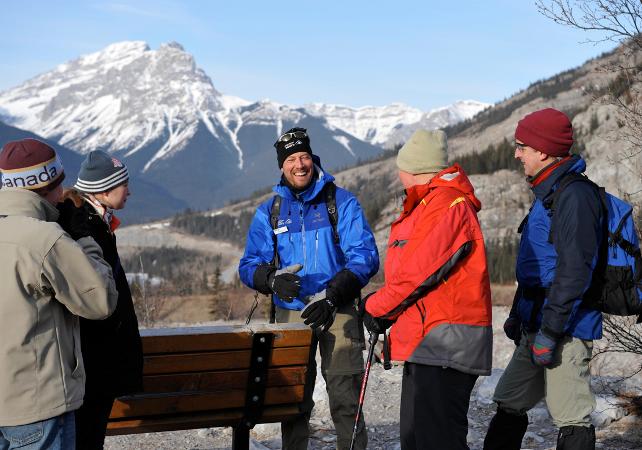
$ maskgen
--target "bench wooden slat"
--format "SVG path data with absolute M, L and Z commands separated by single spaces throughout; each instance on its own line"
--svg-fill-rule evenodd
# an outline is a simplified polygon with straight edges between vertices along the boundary
M 154 355 L 144 357 L 144 375 L 170 373 L 192 372 L 203 371 L 241 369 L 248 368 L 250 363 L 251 350 L 241 350 L 237 351 L 228 351 L 205 353 Z M 309 346 L 305 347 L 298 347 L 276 348 L 272 350 L 270 360 L 270 367 L 283 366 L 304 365 L 308 363 Z
M 258 423 L 277 422 L 298 417 L 306 395 L 310 396 L 313 390 L 306 388 L 308 365 L 312 355 L 312 330 L 303 324 L 254 324 L 250 326 L 222 326 L 143 330 L 141 334 L 143 345 L 144 361 L 143 392 L 116 399 L 112 408 L 107 430 L 108 435 L 127 434 L 221 426 L 234 426 L 232 448 L 249 449 L 249 428 Z M 249 376 L 268 379 L 257 382 Z M 256 359 L 250 361 L 253 353 Z
M 310 331 L 292 326 L 297 324 L 279 324 L 278 326 L 269 324 L 262 324 L 249 327 L 239 326 L 198 327 L 180 328 L 170 328 L 141 330 L 141 336 L 143 340 L 143 350 L 145 355 L 181 352 L 181 353 L 192 352 L 219 351 L 251 348 L 252 338 L 252 332 L 273 331 L 275 335 L 273 348 L 287 347 L 310 346 Z
M 155 375 L 145 376 L 143 380 L 143 393 L 154 392 L 158 393 L 162 392 L 219 391 L 227 389 L 246 389 L 249 370 L 231 370 L 220 372 L 202 372 L 181 374 Z M 267 386 L 287 386 L 304 384 L 307 370 L 307 366 L 294 366 L 268 369 Z
M 230 390 L 215 392 L 184 393 L 184 392 L 155 395 L 144 395 L 138 394 L 132 398 L 123 397 L 116 399 L 111 411 L 110 419 L 118 419 L 128 417 L 141 417 L 153 415 L 173 414 L 226 409 L 244 407 L 246 394 L 244 390 Z M 270 387 L 266 388 L 264 405 L 269 405 L 298 403 L 303 401 L 304 390 L 302 385 L 292 386 Z
M 223 426 L 233 426 L 237 424 L 242 417 L 242 410 L 232 410 L 213 413 L 206 413 L 190 414 L 175 416 L 169 418 L 159 417 L 153 417 L 141 419 L 127 419 L 112 421 L 108 424 L 107 435 L 115 435 L 182 430 Z M 260 419 L 260 423 L 264 423 L 279 422 L 283 420 L 292 418 L 300 412 L 297 406 L 280 406 L 266 406 Z

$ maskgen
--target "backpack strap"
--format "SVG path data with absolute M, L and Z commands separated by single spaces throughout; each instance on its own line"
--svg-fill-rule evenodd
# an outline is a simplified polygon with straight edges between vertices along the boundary
M 583 174 L 573 173 L 564 176 L 560 182 L 557 188 L 548 201 L 548 206 L 545 202 L 545 207 L 550 207 L 552 217 L 555 210 L 555 205 L 564 189 L 572 183 L 577 181 L 591 183 L 597 190 L 603 216 L 601 233 L 602 237 L 598 252 L 596 265 L 592 271 L 591 282 L 583 296 L 583 301 L 586 308 L 600 310 L 598 304 L 601 298 L 601 293 L 606 281 L 606 268 L 608 260 L 608 248 L 613 236 L 609 231 L 608 208 L 608 202 L 606 192 L 604 187 L 599 186 Z M 552 243 L 552 238 L 554 227 L 553 221 L 551 227 L 549 234 L 549 242 Z M 621 240 L 621 232 L 622 222 L 618 228 Z
M 272 237 L 274 249 L 274 253 L 272 262 L 273 266 L 277 269 L 279 268 L 279 264 L 278 245 L 276 234 L 274 232 L 278 227 L 278 223 L 280 214 L 280 210 L 282 201 L 282 197 L 278 194 L 273 197 L 273 201 L 270 210 L 270 224 L 272 228 Z M 269 323 L 275 323 L 275 317 L 276 311 L 273 296 L 271 296 L 271 303 L 269 317 Z
M 270 224 L 272 228 L 272 237 L 274 245 L 274 254 L 272 262 L 276 268 L 278 268 L 279 262 L 279 257 L 277 249 L 277 240 L 276 235 L 274 232 L 278 227 L 278 223 L 280 214 L 280 210 L 282 201 L 282 197 L 278 195 L 274 195 L 272 205 L 270 211 Z
M 517 233 L 520 234 L 522 234 L 524 228 L 528 222 L 530 211 L 527 214 L 520 223 L 517 229 Z
M 331 224 L 333 237 L 335 244 L 338 245 L 340 244 L 340 240 L 337 228 L 338 228 L 338 212 L 336 204 L 336 185 L 332 182 L 328 182 L 324 187 L 324 198 L 327 209 L 329 220 Z
M 554 217 L 557 204 L 562 193 L 569 185 L 575 182 L 586 182 L 594 186 L 598 189 L 600 201 L 602 204 L 605 214 L 607 214 L 608 208 L 607 210 L 606 196 L 604 188 L 598 186 L 585 175 L 573 172 L 563 176 L 554 192 L 549 195 L 543 202 L 544 208 L 550 211 L 550 218 Z M 551 220 L 551 226 L 549 232 L 548 242 L 552 244 L 553 242 L 554 223 Z M 605 228 L 608 229 L 608 223 L 605 216 Z
M 640 253 L 640 248 L 632 243 L 625 239 L 622 234 L 622 230 L 628 219 L 632 213 L 632 209 L 623 215 L 615 231 L 608 233 L 608 246 L 613 247 L 620 246 L 625 252 L 631 256 L 635 256 Z

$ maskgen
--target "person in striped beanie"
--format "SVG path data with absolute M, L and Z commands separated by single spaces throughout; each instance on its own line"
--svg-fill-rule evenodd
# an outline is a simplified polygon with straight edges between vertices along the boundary
M 129 176 L 127 168 L 120 160 L 102 151 L 94 151 L 89 153 L 81 165 L 80 171 L 76 182 L 74 188 L 83 193 L 89 194 L 97 199 L 99 203 L 108 209 L 122 209 L 125 205 L 129 193 L 128 184 Z
M 85 236 L 92 236 L 102 249 L 105 259 L 112 267 L 118 293 L 118 305 L 112 316 L 105 320 L 80 320 L 81 347 L 86 373 L 85 401 L 76 414 L 76 426 L 77 448 L 92 450 L 103 448 L 108 417 L 115 397 L 142 390 L 142 349 L 137 320 L 129 286 L 119 258 L 114 231 L 120 223 L 112 211 L 124 208 L 129 194 L 129 176 L 126 165 L 118 159 L 102 151 L 92 151 L 83 162 L 73 189 L 66 189 L 63 195 L 63 202 L 58 205 L 61 226 L 75 239 Z

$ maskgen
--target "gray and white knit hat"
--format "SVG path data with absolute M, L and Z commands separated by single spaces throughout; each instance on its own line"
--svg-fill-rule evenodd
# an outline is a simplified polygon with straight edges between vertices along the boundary
M 77 180 L 74 186 L 77 190 L 87 193 L 99 193 L 108 191 L 128 181 L 129 177 L 127 167 L 118 159 L 102 151 L 92 151 L 87 156 L 81 165 Z

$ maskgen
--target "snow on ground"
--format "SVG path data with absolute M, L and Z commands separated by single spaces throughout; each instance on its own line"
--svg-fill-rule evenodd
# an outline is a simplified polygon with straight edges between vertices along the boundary
M 370 374 L 364 408 L 364 414 L 368 431 L 369 441 L 368 450 L 399 450 L 399 408 L 401 388 L 402 366 L 397 365 L 385 372 L 380 364 L 374 364 Z M 616 380 L 620 375 L 602 372 L 601 376 L 594 376 L 593 387 L 597 395 L 597 407 L 591 418 L 596 427 L 597 443 L 596 448 L 606 450 L 642 449 L 642 417 L 629 414 L 626 403 L 613 393 Z M 501 326 L 509 310 L 504 307 L 494 307 L 494 368 L 490 377 L 480 377 L 471 397 L 468 440 L 471 450 L 481 450 L 488 424 L 495 411 L 492 396 L 496 384 L 512 353 L 513 343 L 504 336 Z M 221 450 L 231 448 L 231 428 L 212 428 L 207 429 L 108 437 L 105 446 L 106 450 L 137 449 L 195 449 Z M 319 372 L 313 398 L 316 404 L 311 421 L 312 434 L 309 448 L 313 450 L 330 450 L 335 448 L 336 437 L 330 416 L 324 382 Z M 522 444 L 524 449 L 554 449 L 558 431 L 553 424 L 544 403 L 539 403 L 529 414 L 529 428 Z M 251 434 L 252 439 L 250 450 L 274 450 L 281 449 L 279 424 L 262 424 L 255 427 Z M 641 382 L 637 379 L 629 383 L 626 390 L 639 393 Z M 632 367 L 630 357 L 618 367 Z M 640 357 L 632 362 L 640 363 Z

